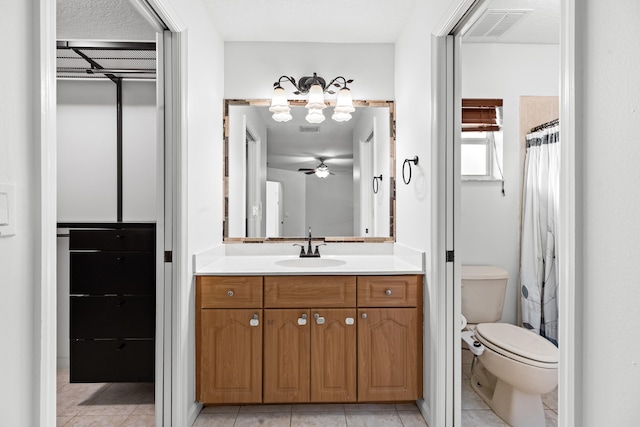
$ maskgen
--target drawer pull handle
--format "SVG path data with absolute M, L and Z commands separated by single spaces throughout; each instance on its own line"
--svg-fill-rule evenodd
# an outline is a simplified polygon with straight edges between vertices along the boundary
M 315 313 L 314 316 L 315 319 L 317 324 L 321 325 L 325 323 L 325 318 L 320 316 L 318 313 Z
M 125 258 L 123 257 L 116 257 L 116 260 L 119 262 L 124 262 Z
M 126 345 L 126 343 L 122 343 L 121 345 L 116 348 L 116 351 L 121 351 Z
M 362 313 L 361 317 L 363 318 L 361 319 L 366 319 L 367 318 L 367 314 L 366 313 Z
M 116 234 L 116 238 L 120 239 L 124 239 L 125 236 L 120 234 Z
M 228 296 L 230 297 L 234 296 L 234 292 L 231 290 L 230 289 L 227 293 Z
M 250 321 L 250 326 L 254 327 L 259 326 L 258 314 L 254 314 L 251 320 Z
M 390 296 L 392 295 L 392 291 L 389 289 L 388 289 L 385 291 L 385 295 Z
M 117 301 L 116 305 L 118 308 L 123 306 L 125 304 L 126 300 L 118 300 L 118 303 Z

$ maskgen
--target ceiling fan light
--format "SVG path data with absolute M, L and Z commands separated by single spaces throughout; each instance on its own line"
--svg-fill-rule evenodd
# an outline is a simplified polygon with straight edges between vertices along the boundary
M 353 105 L 352 96 L 349 88 L 343 87 L 339 92 L 337 98 L 335 110 L 344 113 L 350 113 L 355 111 L 355 107 Z
M 326 106 L 324 102 L 323 88 L 318 84 L 313 84 L 309 90 L 308 101 L 306 106 L 309 110 L 313 109 L 317 109 L 321 110 L 325 108 Z
M 325 165 L 321 165 L 316 169 L 315 174 L 320 178 L 326 178 L 330 173 L 328 167 Z
M 305 119 L 306 119 L 307 122 L 316 124 L 321 123 L 325 120 L 324 114 L 322 113 L 322 109 L 319 109 L 311 108 L 308 113 Z

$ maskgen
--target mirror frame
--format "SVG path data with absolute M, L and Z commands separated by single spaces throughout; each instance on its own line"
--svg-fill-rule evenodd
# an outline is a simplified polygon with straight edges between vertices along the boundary
M 395 167 L 395 145 L 396 135 L 395 102 L 380 100 L 354 100 L 352 104 L 356 107 L 388 107 L 390 124 L 389 147 L 389 176 L 390 182 L 389 193 L 390 201 L 389 224 L 390 228 L 388 237 L 334 236 L 314 236 L 313 240 L 335 243 L 341 242 L 354 243 L 395 243 L 396 227 L 396 190 Z M 264 237 L 228 237 L 229 211 L 229 190 L 228 186 L 229 168 L 229 106 L 252 106 L 269 107 L 272 101 L 268 99 L 224 99 L 223 112 L 223 234 L 223 243 L 273 243 L 305 240 L 305 236 L 293 237 Z M 289 100 L 290 106 L 306 106 L 306 100 Z M 335 106 L 335 100 L 325 100 L 329 107 Z

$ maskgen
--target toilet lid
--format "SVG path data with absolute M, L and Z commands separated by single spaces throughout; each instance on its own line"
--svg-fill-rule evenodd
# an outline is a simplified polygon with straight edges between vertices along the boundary
M 525 329 L 511 324 L 503 323 L 483 323 L 477 325 L 475 333 L 480 342 L 486 346 L 508 357 L 516 359 L 525 363 L 533 364 L 537 366 L 558 363 L 558 350 L 553 344 L 543 337 Z

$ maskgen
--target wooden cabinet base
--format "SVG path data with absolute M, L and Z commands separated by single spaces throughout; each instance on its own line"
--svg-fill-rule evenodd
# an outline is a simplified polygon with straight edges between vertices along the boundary
M 204 404 L 401 402 L 414 401 L 422 397 L 422 276 L 371 276 L 198 277 L 196 285 L 196 361 L 196 398 Z

